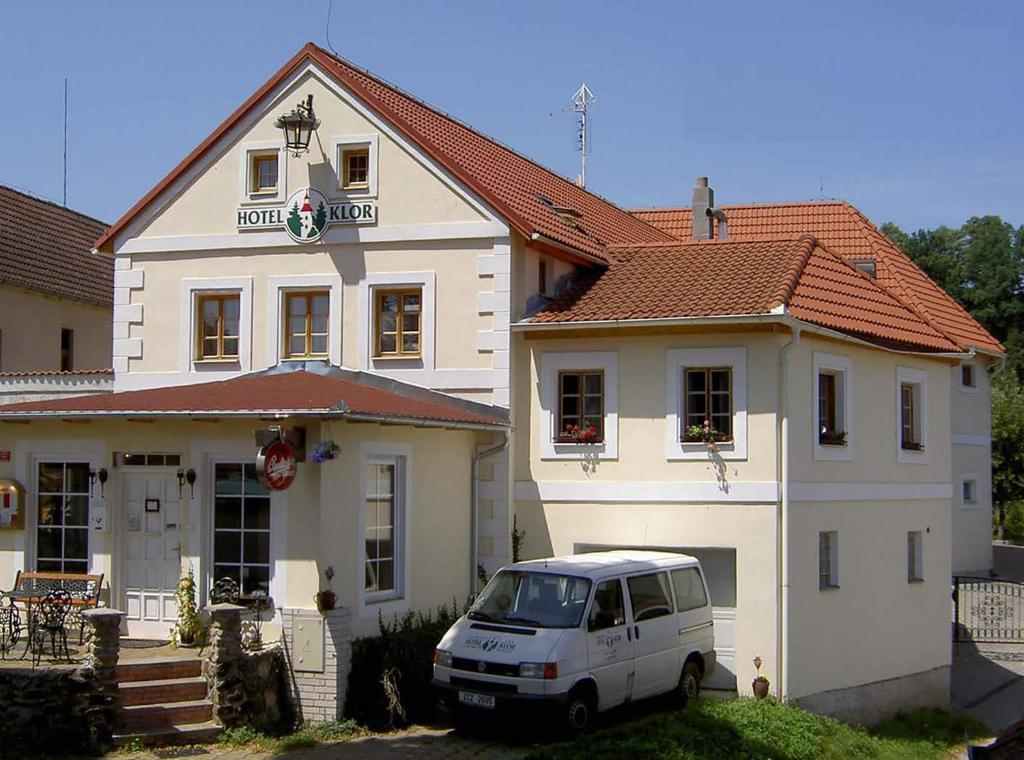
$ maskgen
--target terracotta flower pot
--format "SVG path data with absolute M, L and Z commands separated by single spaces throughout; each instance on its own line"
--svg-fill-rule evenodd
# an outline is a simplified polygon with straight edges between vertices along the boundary
M 770 684 L 767 679 L 759 678 L 752 681 L 752 689 L 756 698 L 763 699 L 767 697 L 769 693 Z
M 336 593 L 330 590 L 318 591 L 314 598 L 319 612 L 323 613 L 323 612 L 335 609 L 336 601 Z

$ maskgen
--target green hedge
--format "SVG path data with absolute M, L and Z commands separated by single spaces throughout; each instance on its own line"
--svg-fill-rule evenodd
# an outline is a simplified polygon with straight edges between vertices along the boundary
M 380 635 L 355 639 L 352 643 L 352 659 L 346 702 L 346 716 L 363 725 L 377 729 L 430 721 L 437 716 L 437 700 L 430 686 L 434 649 L 444 634 L 461 615 L 454 599 L 450 606 L 440 606 L 434 613 L 410 612 L 390 622 L 380 619 Z M 385 674 L 394 685 L 400 709 L 396 708 L 385 689 Z

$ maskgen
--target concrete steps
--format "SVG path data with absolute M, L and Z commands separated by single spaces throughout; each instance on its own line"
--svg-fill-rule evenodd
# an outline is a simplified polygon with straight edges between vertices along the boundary
M 115 743 L 120 746 L 135 742 L 146 744 L 187 744 L 213 741 L 222 729 L 212 721 L 212 703 L 207 697 L 207 681 L 201 674 L 201 661 L 194 658 L 145 660 L 119 664 L 117 672 L 123 717 L 122 733 L 115 735 Z

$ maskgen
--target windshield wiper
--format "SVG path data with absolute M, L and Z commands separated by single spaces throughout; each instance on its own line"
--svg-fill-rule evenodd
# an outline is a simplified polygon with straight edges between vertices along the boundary
M 467 617 L 474 620 L 478 620 L 494 622 L 494 618 L 487 614 L 479 611 L 472 610 L 467 613 Z
M 520 623 L 526 625 L 538 627 L 543 627 L 543 624 L 539 621 L 529 618 L 517 616 L 508 616 L 501 619 L 501 622 L 516 623 Z

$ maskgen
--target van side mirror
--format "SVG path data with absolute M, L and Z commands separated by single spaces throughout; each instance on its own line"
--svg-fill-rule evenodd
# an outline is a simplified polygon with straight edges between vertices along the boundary
M 614 627 L 616 621 L 614 613 L 608 611 L 598 610 L 590 619 L 588 625 L 588 631 L 602 630 L 607 628 Z

